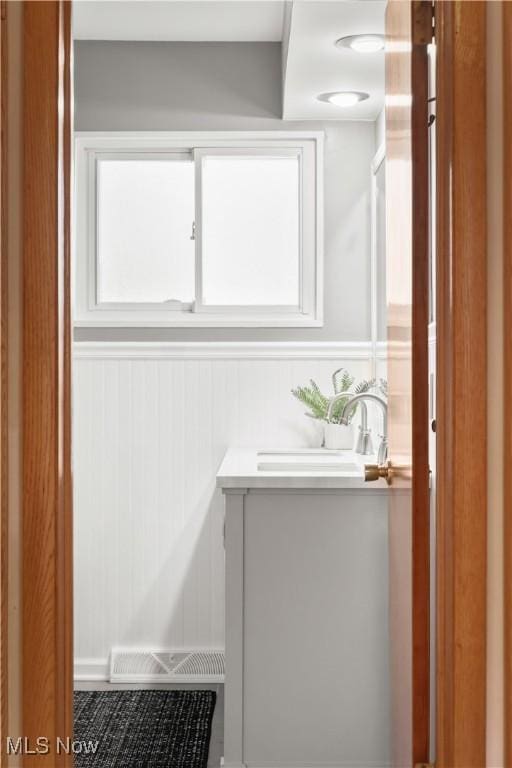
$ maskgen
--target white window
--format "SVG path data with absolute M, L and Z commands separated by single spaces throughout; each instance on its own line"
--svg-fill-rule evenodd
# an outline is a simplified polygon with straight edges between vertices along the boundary
M 322 133 L 167 133 L 163 134 L 81 133 L 76 137 L 75 238 L 74 250 L 75 318 L 76 325 L 133 326 L 317 326 L 322 325 Z
M 194 219 L 194 165 L 190 157 L 175 155 L 172 159 L 100 158 L 96 166 L 97 200 L 96 292 L 99 305 L 126 303 L 162 303 L 172 298 L 184 302 L 192 302 L 194 298 L 194 244 L 191 238 L 191 223 Z

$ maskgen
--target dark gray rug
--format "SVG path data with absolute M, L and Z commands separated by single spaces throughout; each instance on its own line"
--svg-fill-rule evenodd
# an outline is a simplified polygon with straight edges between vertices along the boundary
M 211 691 L 137 690 L 133 691 L 75 691 L 75 768 L 206 768 L 207 762 L 212 719 L 215 705 L 216 693 Z M 98 744 L 93 755 L 94 741 Z

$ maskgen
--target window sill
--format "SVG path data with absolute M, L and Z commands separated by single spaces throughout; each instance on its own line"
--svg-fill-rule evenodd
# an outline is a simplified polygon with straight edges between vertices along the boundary
M 243 316 L 239 315 L 193 314 L 180 313 L 178 317 L 139 317 L 134 315 L 122 317 L 99 317 L 95 314 L 89 317 L 75 318 L 73 322 L 74 327 L 87 328 L 148 328 L 258 328 L 313 328 L 324 327 L 323 318 L 302 314 L 263 315 L 257 314 Z

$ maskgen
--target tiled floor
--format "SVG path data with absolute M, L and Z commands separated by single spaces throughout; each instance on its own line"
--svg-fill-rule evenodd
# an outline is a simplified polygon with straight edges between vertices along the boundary
M 83 682 L 81 683 L 75 683 L 75 690 L 108 690 L 165 689 L 169 690 L 176 689 L 188 689 L 215 690 L 217 694 L 216 705 L 212 723 L 212 729 L 210 745 L 208 766 L 218 768 L 220 764 L 223 751 L 224 709 L 224 688 L 223 684 L 206 685 L 158 684 L 149 685 L 145 684 L 113 684 L 106 682 Z

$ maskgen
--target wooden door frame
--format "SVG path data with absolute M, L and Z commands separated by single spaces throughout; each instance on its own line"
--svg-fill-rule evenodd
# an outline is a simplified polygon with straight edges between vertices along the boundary
M 485 760 L 486 479 L 486 420 L 484 384 L 486 379 L 485 104 L 485 3 L 436 1 L 438 62 L 437 131 L 438 161 L 438 371 L 437 408 L 438 440 L 437 765 L 449 768 L 483 768 Z M 70 319 L 70 240 L 71 64 L 70 2 L 54 0 L 24 3 L 24 116 L 25 172 L 24 196 L 23 397 L 23 735 L 65 736 L 72 734 L 72 543 L 71 518 L 70 393 L 71 324 Z M 28 758 L 27 763 L 50 766 L 72 764 L 70 758 L 52 756 Z
M 430 555 L 429 441 L 428 433 L 429 411 L 429 353 L 428 346 L 429 300 L 429 186 L 428 172 L 429 164 L 428 105 L 429 69 L 427 42 L 431 39 L 432 21 L 432 9 L 429 2 L 413 2 L 413 48 L 411 56 L 411 81 L 414 85 L 414 97 L 417 101 L 411 111 L 411 143 L 413 167 L 425 169 L 423 173 L 412 179 L 412 359 L 412 481 L 412 595 L 425 595 L 424 599 L 412 601 L 412 645 L 413 649 L 412 692 L 413 764 L 428 759 L 430 740 Z
M 0 157 L 0 743 L 4 743 L 8 728 L 7 724 L 8 702 L 8 583 L 8 478 L 7 447 L 8 443 L 7 362 L 7 335 L 8 331 L 7 316 L 7 250 L 8 246 L 7 235 L 7 122 L 7 34 L 6 1 L 0 2 L 0 134 L 1 138 Z M 4 763 L 1 749 L 0 750 L 0 768 Z
M 486 401 L 487 357 L 486 103 L 486 2 L 444 1 L 436 2 L 437 88 L 437 348 L 437 748 L 436 763 L 439 768 L 482 768 L 486 763 L 486 589 L 487 549 L 487 416 Z
M 504 521 L 503 554 L 504 577 L 504 746 L 505 768 L 512 768 L 512 476 L 510 470 L 512 463 L 512 434 L 509 426 L 512 422 L 512 346 L 510 342 L 510 330 L 512 326 L 512 150 L 510 139 L 512 132 L 512 3 L 502 2 L 503 43 L 503 172 L 503 355 L 504 359 L 503 412 L 504 431 L 503 438 Z
M 390 490 L 389 515 L 390 603 L 389 607 L 392 726 L 391 749 L 393 762 L 403 766 L 405 762 L 423 764 L 429 760 L 430 692 L 430 518 L 428 415 L 429 411 L 429 361 L 428 338 L 429 310 L 429 159 L 428 94 L 429 76 L 428 45 L 432 40 L 432 4 L 426 0 L 417 0 L 409 5 L 400 0 L 392 0 L 387 4 L 385 20 L 387 47 L 385 60 L 386 72 L 386 230 L 388 398 L 389 416 L 388 425 L 391 466 L 401 462 L 413 467 L 402 478 L 397 470 Z M 412 276 L 405 292 L 403 272 Z M 404 659 L 410 656 L 409 670 L 404 671 Z M 408 94 L 414 94 L 411 104 L 403 98 Z M 410 553 L 405 551 L 412 542 Z
M 71 482 L 71 375 L 70 269 L 71 91 L 71 3 L 60 0 L 46 2 L 28 1 L 23 6 L 24 143 L 23 246 L 23 358 L 22 532 L 22 594 L 22 715 L 23 731 L 33 749 L 37 736 L 50 738 L 50 754 L 24 757 L 26 765 L 72 766 L 72 756 L 56 752 L 56 739 L 71 736 L 73 729 L 72 547 Z

